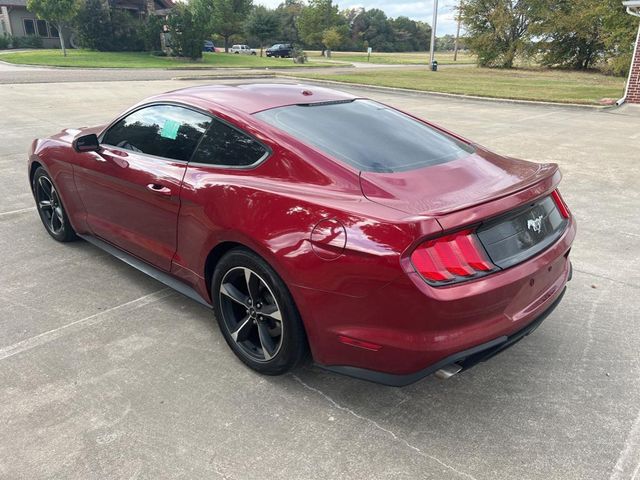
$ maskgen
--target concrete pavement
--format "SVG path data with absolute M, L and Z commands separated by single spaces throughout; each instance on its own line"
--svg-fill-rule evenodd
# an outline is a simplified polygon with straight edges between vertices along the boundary
M 578 220 L 579 234 L 572 252 L 575 274 L 563 303 L 534 334 L 490 361 L 445 382 L 431 378 L 399 390 L 326 373 L 310 366 L 283 377 L 262 377 L 246 369 L 228 349 L 209 311 L 83 242 L 63 246 L 50 239 L 41 226 L 27 185 L 25 153 L 32 138 L 51 134 L 64 127 L 103 123 L 133 103 L 151 94 L 203 82 L 139 81 L 124 81 L 14 84 L 0 85 L 0 256 L 0 479 L 117 479 L 124 478 L 321 479 L 579 479 L 637 480 L 640 466 L 640 262 L 639 187 L 640 114 L 634 109 L 598 111 L 545 106 L 504 104 L 421 95 L 365 91 L 366 95 L 431 119 L 501 153 L 539 161 L 558 161 L 564 174 L 561 190 Z

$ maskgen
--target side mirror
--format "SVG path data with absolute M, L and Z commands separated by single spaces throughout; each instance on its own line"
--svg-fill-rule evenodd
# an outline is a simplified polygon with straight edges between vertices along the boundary
M 95 134 L 90 134 L 86 135 L 80 136 L 74 139 L 72 145 L 75 151 L 80 152 L 99 151 L 100 147 L 97 135 Z

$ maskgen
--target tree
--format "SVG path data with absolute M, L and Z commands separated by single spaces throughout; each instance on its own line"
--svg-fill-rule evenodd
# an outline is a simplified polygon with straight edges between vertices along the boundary
M 436 45 L 436 50 L 441 51 L 453 51 L 454 49 L 455 39 L 454 35 L 448 34 L 437 38 Z
M 362 34 L 363 40 L 368 42 L 369 46 L 378 51 L 394 51 L 394 31 L 391 23 L 384 12 L 378 9 L 371 9 L 364 12 L 362 15 L 366 27 Z
M 213 0 L 213 21 L 212 23 L 213 31 L 223 37 L 225 52 L 228 52 L 229 46 L 229 40 L 231 36 L 242 32 L 245 21 L 252 8 L 252 0 Z
M 260 56 L 263 57 L 263 49 L 267 40 L 272 40 L 279 34 L 280 28 L 280 17 L 274 10 L 270 10 L 263 6 L 256 6 L 249 15 L 246 21 L 245 28 L 247 34 L 256 38 L 260 41 Z
M 460 8 L 462 20 L 467 30 L 468 46 L 478 57 L 479 66 L 494 66 L 512 68 L 517 55 L 527 55 L 530 44 L 530 34 L 529 29 L 532 19 L 532 4 L 537 0 L 465 0 Z
M 72 23 L 77 10 L 77 5 L 76 0 L 27 0 L 27 9 L 36 14 L 37 17 L 45 20 L 56 26 L 59 33 L 60 44 L 64 56 L 67 56 L 66 46 L 64 36 L 64 32 Z
M 120 9 L 110 8 L 101 0 L 85 0 L 81 5 L 74 19 L 74 29 L 78 36 L 80 44 L 85 48 L 101 51 L 141 51 L 146 48 L 158 50 L 160 41 L 159 37 L 161 26 L 157 17 L 153 16 L 144 20 Z
M 202 58 L 203 43 L 207 35 L 207 25 L 203 18 L 198 15 L 199 11 L 194 11 L 193 6 L 177 3 L 170 13 L 168 20 L 172 48 L 177 55 L 187 57 L 196 60 Z
M 536 14 L 537 22 L 531 30 L 541 39 L 539 43 L 542 54 L 541 63 L 548 66 L 557 66 L 578 69 L 590 69 L 598 62 L 607 59 L 614 60 L 621 55 L 625 60 L 630 58 L 636 26 L 631 16 L 625 15 L 624 8 L 619 0 L 538 0 L 536 4 Z
M 412 20 L 405 16 L 400 16 L 395 19 L 390 19 L 393 35 L 393 47 L 394 51 L 424 51 L 429 49 L 430 41 L 431 27 L 425 23 Z
M 300 39 L 298 28 L 298 20 L 304 7 L 303 3 L 299 0 L 285 0 L 285 2 L 280 4 L 275 11 L 280 18 L 282 40 L 294 43 L 298 43 Z
M 322 39 L 322 43 L 329 53 L 326 55 L 330 56 L 330 52 L 334 49 L 338 47 L 342 43 L 343 39 L 342 35 L 337 27 L 332 27 L 323 31 Z
M 322 47 L 322 39 L 324 31 L 332 27 L 336 27 L 341 24 L 345 24 L 345 19 L 338 14 L 338 6 L 333 4 L 331 0 L 310 0 L 309 5 L 303 9 L 299 17 L 298 26 L 300 37 L 304 43 L 309 46 Z
M 82 47 L 93 50 L 109 50 L 109 44 L 111 39 L 112 31 L 111 21 L 108 9 L 104 5 L 102 0 L 86 0 L 77 13 L 74 23 L 74 28 L 78 36 L 79 42 Z

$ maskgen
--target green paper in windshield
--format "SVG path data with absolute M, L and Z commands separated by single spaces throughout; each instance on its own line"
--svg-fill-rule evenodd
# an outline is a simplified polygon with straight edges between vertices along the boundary
M 174 120 L 167 119 L 164 124 L 162 129 L 160 133 L 161 137 L 170 139 L 175 140 L 177 136 L 180 125 L 180 123 Z

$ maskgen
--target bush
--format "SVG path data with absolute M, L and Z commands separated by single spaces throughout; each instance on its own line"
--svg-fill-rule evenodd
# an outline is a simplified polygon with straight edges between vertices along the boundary
M 102 51 L 145 51 L 147 33 L 145 23 L 140 19 L 123 10 L 106 8 L 101 0 L 87 0 L 76 16 L 75 27 L 81 46 L 88 49 Z
M 608 75 L 624 77 L 628 75 L 631 64 L 632 57 L 631 53 L 627 54 L 622 54 L 615 57 L 609 58 L 606 62 L 599 66 L 599 68 L 604 74 Z
M 294 47 L 291 52 L 291 55 L 293 59 L 293 62 L 299 64 L 303 64 L 307 62 L 308 61 L 306 53 L 301 49 L 296 47 Z
M 156 15 L 149 15 L 144 23 L 144 27 L 142 32 L 145 50 L 150 51 L 160 51 L 162 47 L 161 42 L 161 35 L 163 32 L 164 20 Z
M 179 3 L 173 9 L 169 17 L 169 24 L 172 54 L 176 56 L 187 57 L 193 60 L 201 59 L 204 41 L 206 36 L 205 31 L 205 26 L 200 24 L 199 20 L 192 13 L 188 6 Z
M 112 31 L 111 19 L 109 15 L 109 11 L 104 8 L 101 0 L 87 0 L 80 9 L 77 14 L 75 20 L 75 29 L 79 43 L 84 48 L 92 50 L 102 50 L 111 43 Z
M 0 37 L 0 50 L 7 49 L 10 47 L 11 43 L 11 39 L 8 35 L 4 34 Z
M 145 30 L 143 21 L 124 10 L 118 9 L 112 9 L 111 14 L 111 19 L 113 35 L 111 46 L 111 51 L 145 51 L 145 43 L 144 34 Z
M 11 40 L 12 44 L 12 48 L 18 49 L 21 48 L 43 48 L 43 41 L 41 37 L 34 36 L 18 37 L 13 36 Z

